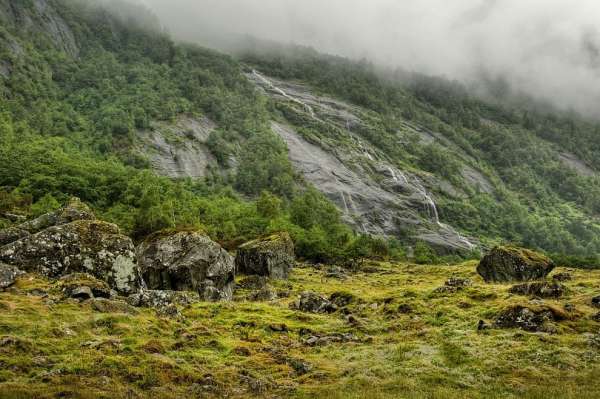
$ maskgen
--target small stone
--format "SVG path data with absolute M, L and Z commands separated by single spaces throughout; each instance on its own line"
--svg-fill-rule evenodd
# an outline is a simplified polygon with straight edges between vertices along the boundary
M 82 301 L 93 298 L 94 296 L 90 287 L 85 286 L 82 286 L 75 288 L 71 291 L 70 296 L 72 298 Z
M 239 356 L 247 357 L 251 356 L 251 352 L 249 348 L 245 347 L 237 347 L 233 349 L 233 353 Z
M 313 292 L 303 292 L 300 296 L 299 300 L 291 305 L 292 308 L 307 312 L 318 313 L 332 313 L 338 310 L 337 306 L 330 301 Z
M 403 303 L 398 306 L 398 313 L 404 314 L 408 314 L 413 312 L 413 309 L 411 305 L 409 304 Z
M 273 324 L 269 325 L 269 329 L 272 331 L 277 332 L 286 332 L 288 331 L 288 327 L 284 324 L 283 323 L 281 324 Z
M 591 302 L 593 307 L 600 308 L 600 295 L 593 298 L 592 298 Z
M 0 262 L 0 289 L 4 289 L 9 287 L 13 285 L 18 277 L 24 274 L 24 272 L 20 270 L 15 266 L 9 265 Z
M 478 331 L 490 329 L 491 327 L 491 325 L 487 323 L 483 320 L 479 320 L 477 328 Z
M 513 286 L 510 290 L 510 293 L 520 295 L 525 295 L 538 297 L 543 298 L 557 298 L 561 297 L 564 293 L 566 289 L 563 285 L 557 282 L 534 282 L 532 283 L 526 283 Z
M 472 285 L 472 281 L 470 279 L 466 278 L 459 277 L 453 276 L 445 282 L 445 286 L 461 288 L 470 286 Z

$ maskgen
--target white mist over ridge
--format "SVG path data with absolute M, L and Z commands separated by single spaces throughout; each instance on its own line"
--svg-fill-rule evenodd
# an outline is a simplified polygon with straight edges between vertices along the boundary
M 595 115 L 600 105 L 600 2 L 592 0 L 452 0 L 304 0 L 143 0 L 158 16 L 171 33 L 178 38 L 219 48 L 219 38 L 234 34 L 249 35 L 278 42 L 308 45 L 325 52 L 355 58 L 366 58 L 381 65 L 468 81 L 481 75 L 505 78 L 514 88 L 567 109 L 572 108 L 589 115 Z

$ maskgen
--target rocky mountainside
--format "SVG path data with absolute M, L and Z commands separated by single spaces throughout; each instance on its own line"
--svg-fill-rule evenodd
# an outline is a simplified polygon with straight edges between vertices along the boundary
M 2 212 L 27 214 L 29 207 L 47 195 L 62 202 L 73 194 L 89 202 L 105 218 L 140 238 L 164 227 L 203 225 L 215 239 L 232 245 L 277 230 L 289 230 L 303 257 L 326 260 L 348 255 L 360 234 L 389 242 L 385 252 L 410 257 L 419 252 L 469 256 L 505 240 L 550 252 L 592 257 L 600 251 L 599 197 L 600 184 L 593 135 L 598 125 L 572 115 L 552 114 L 485 102 L 469 95 L 460 85 L 433 78 L 400 74 L 299 48 L 261 49 L 232 57 L 196 47 L 174 43 L 142 9 L 130 14 L 131 5 L 110 10 L 83 0 L 34 0 L 21 3 L 0 1 L 0 40 L 4 129 L 1 186 L 9 199 Z M 279 213 L 257 215 L 266 220 L 253 224 L 247 212 L 233 212 L 226 221 L 209 202 L 231 188 L 237 193 L 236 206 L 256 201 L 261 193 L 272 193 L 281 200 Z M 294 216 L 313 187 L 338 209 L 331 213 L 325 202 L 319 202 L 336 221 L 312 220 Z M 41 162 L 34 161 L 43 147 L 53 149 Z M 357 234 L 352 240 L 339 224 L 341 220 Z M 20 166 L 11 161 L 11 153 L 20 152 Z M 172 179 L 169 183 L 149 172 Z

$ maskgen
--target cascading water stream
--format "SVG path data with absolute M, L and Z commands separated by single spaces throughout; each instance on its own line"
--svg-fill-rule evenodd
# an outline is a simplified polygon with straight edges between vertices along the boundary
M 276 86 L 268 79 L 259 73 L 255 70 L 252 71 L 254 77 L 255 76 L 272 90 L 280 94 L 285 98 L 302 106 L 309 112 L 311 118 L 315 119 L 316 117 L 313 108 L 309 105 L 298 99 L 289 95 L 282 89 Z

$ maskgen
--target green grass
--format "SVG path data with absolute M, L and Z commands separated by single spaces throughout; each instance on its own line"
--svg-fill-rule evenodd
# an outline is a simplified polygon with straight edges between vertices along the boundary
M 142 309 L 139 314 L 106 314 L 94 312 L 89 305 L 60 300 L 54 283 L 32 276 L 23 277 L 14 289 L 0 294 L 0 338 L 12 337 L 0 346 L 0 398 L 87 398 L 154 397 L 169 398 L 192 397 L 398 398 L 600 398 L 599 376 L 600 346 L 590 339 L 600 330 L 600 324 L 590 319 L 597 311 L 590 306 L 590 298 L 597 293 L 600 272 L 576 270 L 566 298 L 544 301 L 547 305 L 562 308 L 565 303 L 573 303 L 577 317 L 559 323 L 558 334 L 530 333 L 518 330 L 488 330 L 478 333 L 476 326 L 479 319 L 489 320 L 504 307 L 527 302 L 528 298 L 508 294 L 509 285 L 487 285 L 474 273 L 475 262 L 454 266 L 422 266 L 403 264 L 373 264 L 378 272 L 351 274 L 347 280 L 326 279 L 322 271 L 307 267 L 295 268 L 290 281 L 272 282 L 278 291 L 290 291 L 291 296 L 271 302 L 248 302 L 243 299 L 248 292 L 239 290 L 233 303 L 200 303 L 183 310 L 185 320 L 160 319 L 152 309 Z M 347 306 L 359 323 L 349 324 L 342 312 L 326 315 L 304 313 L 288 308 L 299 292 L 313 290 L 328 296 L 336 291 L 351 294 L 355 299 Z M 356 342 L 340 342 L 319 346 L 305 346 L 299 334 L 301 329 L 310 329 L 315 334 L 353 333 Z M 452 275 L 471 278 L 475 285 L 455 293 L 431 293 Z M 45 289 L 56 303 L 26 293 L 34 289 Z M 308 373 L 297 372 L 298 362 L 309 363 L 312 367 Z M 274 332 L 268 326 L 284 323 L 289 332 Z M 412 313 L 398 312 L 400 304 L 410 305 Z

